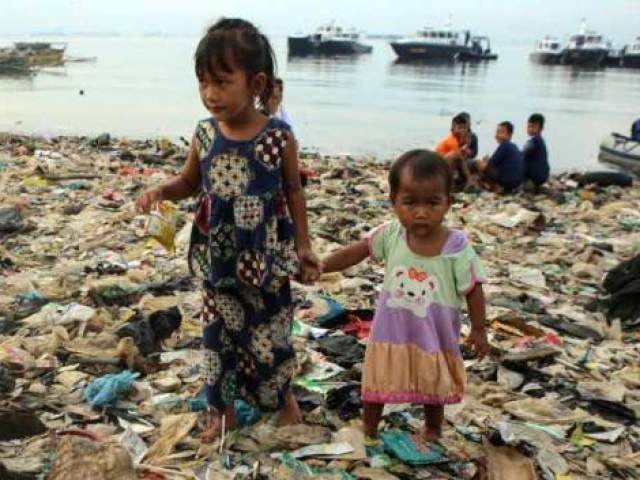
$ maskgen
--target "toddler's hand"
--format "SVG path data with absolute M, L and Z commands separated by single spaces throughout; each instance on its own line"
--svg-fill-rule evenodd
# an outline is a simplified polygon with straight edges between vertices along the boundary
M 147 190 L 137 199 L 136 204 L 136 209 L 140 212 L 145 213 L 149 213 L 153 206 L 158 202 L 162 201 L 162 195 L 160 190 L 156 188 L 151 189 Z
M 465 342 L 467 344 L 472 345 L 479 359 L 483 358 L 490 352 L 490 347 L 488 342 L 485 328 L 472 328 L 470 333 Z
M 310 284 L 315 282 L 319 279 L 322 272 L 322 263 L 311 249 L 299 249 L 298 254 L 300 265 L 300 275 L 302 283 Z

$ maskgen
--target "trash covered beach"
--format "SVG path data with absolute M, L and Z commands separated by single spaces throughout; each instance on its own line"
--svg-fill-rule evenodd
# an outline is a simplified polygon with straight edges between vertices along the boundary
M 487 327 L 493 353 L 481 361 L 463 349 L 469 384 L 463 403 L 447 407 L 444 435 L 438 444 L 426 444 L 418 437 L 423 410 L 410 405 L 387 407 L 378 442 L 366 440 L 362 431 L 360 389 L 361 365 L 383 269 L 370 261 L 343 274 L 325 274 L 315 286 L 296 285 L 296 311 L 293 329 L 298 366 L 293 390 L 304 413 L 304 424 L 277 429 L 273 416 L 238 399 L 235 406 L 241 426 L 211 445 L 199 442 L 207 403 L 203 393 L 199 287 L 188 271 L 186 258 L 195 200 L 179 202 L 154 232 L 161 243 L 149 236 L 150 218 L 136 213 L 132 202 L 147 185 L 156 184 L 181 170 L 188 146 L 165 140 L 130 141 L 103 135 L 93 138 L 64 137 L 41 139 L 2 133 L 0 143 L 0 479 L 73 478 L 118 479 L 535 479 L 640 478 L 640 188 L 585 184 L 578 174 L 554 176 L 544 193 L 501 196 L 490 193 L 458 193 L 447 222 L 466 231 L 487 268 Z M 391 218 L 385 162 L 307 153 L 301 157 L 312 174 L 305 192 L 315 250 L 324 254 L 361 236 Z

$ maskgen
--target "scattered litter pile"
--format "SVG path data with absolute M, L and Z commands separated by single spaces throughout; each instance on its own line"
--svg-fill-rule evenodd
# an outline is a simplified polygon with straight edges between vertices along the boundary
M 238 399 L 235 405 L 241 427 L 210 446 L 199 441 L 206 405 L 202 388 L 198 285 L 190 278 L 185 259 L 194 201 L 163 207 L 151 221 L 171 220 L 151 228 L 164 245 L 149 236 L 149 218 L 135 214 L 132 202 L 143 189 L 179 172 L 188 147 L 167 141 L 130 141 L 113 139 L 107 134 L 92 139 L 64 137 L 47 140 L 0 134 L 0 479 L 264 479 L 526 479 L 640 478 L 640 188 L 585 185 L 569 175 L 554 178 L 543 194 L 502 197 L 487 193 L 457 195 L 448 223 L 468 233 L 491 275 L 486 289 L 491 357 L 480 361 L 464 350 L 470 385 L 463 404 L 447 407 L 445 432 L 439 444 L 426 444 L 419 438 L 422 410 L 410 405 L 387 407 L 379 441 L 366 440 L 362 432 L 360 390 L 361 366 L 383 268 L 368 262 L 341 274 L 326 275 L 313 287 L 296 286 L 298 300 L 293 330 L 299 365 L 294 387 L 306 423 L 277 429 L 273 417 Z M 384 164 L 308 154 L 304 160 L 312 174 L 306 194 L 316 249 L 324 254 L 391 218 Z

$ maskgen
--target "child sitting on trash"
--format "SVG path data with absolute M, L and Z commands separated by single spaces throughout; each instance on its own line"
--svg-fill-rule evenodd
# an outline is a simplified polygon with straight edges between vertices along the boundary
M 249 22 L 238 19 L 223 19 L 210 27 L 199 43 L 195 55 L 195 68 L 201 100 L 212 116 L 197 124 L 186 163 L 180 175 L 160 186 L 147 191 L 138 199 L 137 206 L 142 212 L 149 212 L 153 205 L 163 200 L 179 200 L 200 193 L 192 232 L 188 258 L 190 270 L 203 281 L 203 304 L 202 311 L 206 393 L 210 409 L 209 422 L 202 436 L 203 441 L 213 441 L 223 430 L 236 428 L 234 399 L 251 396 L 261 407 L 280 410 L 279 425 L 300 423 L 301 415 L 290 385 L 296 362 L 291 336 L 293 305 L 290 278 L 301 273 L 303 280 L 313 280 L 319 276 L 319 261 L 311 250 L 304 196 L 300 181 L 295 140 L 288 124 L 262 113 L 274 85 L 275 58 L 269 39 Z
M 462 112 L 454 117 L 452 120 L 450 133 L 437 145 L 436 152 L 444 158 L 449 164 L 454 176 L 455 186 L 459 189 L 463 189 L 470 177 L 470 173 L 467 163 L 468 159 L 473 158 L 471 149 L 470 118 L 466 112 Z
M 375 437 L 384 406 L 388 403 L 414 403 L 424 405 L 426 418 L 423 434 L 428 441 L 436 440 L 441 434 L 445 405 L 460 402 L 465 390 L 465 372 L 459 345 L 463 300 L 466 300 L 472 324 L 471 332 L 467 340 L 482 358 L 488 351 L 485 323 L 485 304 L 482 285 L 485 281 L 484 268 L 463 231 L 449 229 L 443 222 L 451 204 L 452 175 L 447 162 L 435 153 L 427 150 L 414 150 L 406 153 L 394 162 L 389 175 L 390 196 L 397 219 L 375 229 L 363 239 L 331 254 L 323 260 L 324 272 L 341 271 L 357 264 L 369 257 L 385 264 L 385 277 L 365 355 L 362 384 L 365 432 L 370 437 Z
M 482 160 L 478 160 L 475 164 L 476 168 L 480 171 L 480 179 L 486 188 L 503 193 L 509 193 L 518 189 L 522 184 L 524 180 L 524 165 L 521 153 L 519 149 L 512 141 L 514 127 L 511 122 L 505 121 L 497 125 L 495 138 L 498 143 L 498 147 L 491 157 L 485 156 Z
M 531 183 L 534 190 L 538 191 L 542 185 L 548 181 L 550 170 L 548 159 L 548 154 L 546 144 L 541 134 L 546 120 L 542 114 L 536 113 L 529 116 L 527 127 L 527 132 L 530 137 L 524 146 L 522 151 L 524 164 L 524 172 L 525 182 Z

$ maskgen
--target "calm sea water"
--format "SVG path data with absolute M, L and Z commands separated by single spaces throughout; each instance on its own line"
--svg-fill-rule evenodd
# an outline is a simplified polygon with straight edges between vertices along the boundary
M 494 130 L 498 121 L 511 120 L 516 126 L 515 141 L 524 143 L 526 119 L 531 112 L 540 111 L 548 117 L 546 135 L 554 171 L 595 166 L 600 140 L 612 130 L 626 132 L 633 119 L 640 114 L 640 71 L 620 70 L 583 70 L 535 65 L 528 61 L 529 45 L 495 45 L 501 59 L 495 62 L 481 64 L 401 65 L 394 63 L 394 55 L 386 41 L 370 40 L 374 47 L 372 55 L 344 59 L 287 59 L 285 38 L 274 38 L 280 73 L 286 81 L 285 106 L 294 120 L 295 131 L 303 146 L 329 153 L 347 153 L 387 158 L 414 147 L 433 147 L 447 132 L 452 115 L 464 109 L 471 113 L 482 153 L 491 153 L 495 147 Z M 68 42 L 68 56 L 98 57 L 96 63 L 69 63 L 65 67 L 49 69 L 30 79 L 0 77 L 0 130 L 49 135 L 110 133 L 131 138 L 155 136 L 189 137 L 197 120 L 207 116 L 199 102 L 192 65 L 192 54 L 198 39 L 194 37 L 65 37 L 46 40 Z M 20 39 L 4 38 L 0 43 L 5 44 Z

